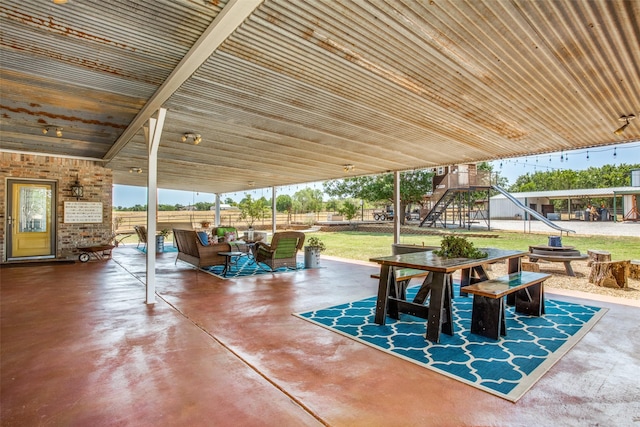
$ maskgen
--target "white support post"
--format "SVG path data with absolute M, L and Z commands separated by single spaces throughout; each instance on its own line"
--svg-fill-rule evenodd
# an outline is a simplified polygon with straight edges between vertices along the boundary
M 221 223 L 220 220 L 220 210 L 221 212 L 220 205 L 220 194 L 216 192 L 215 197 L 215 218 L 214 223 L 215 227 L 219 227 Z
M 155 270 L 155 261 L 157 246 L 156 232 L 157 226 L 157 213 L 158 199 L 157 176 L 157 159 L 158 149 L 166 112 L 165 107 L 158 110 L 157 118 L 149 118 L 148 125 L 144 127 L 146 141 L 148 148 L 148 172 L 147 195 L 147 250 L 146 259 L 147 263 L 146 268 L 146 304 L 155 304 L 155 285 L 156 281 Z
M 393 188 L 394 204 L 394 243 L 396 244 L 400 243 L 400 217 L 404 213 L 399 211 L 401 207 L 400 202 L 400 172 L 395 170 L 394 175 L 394 184 Z
M 273 187 L 272 188 L 272 234 L 276 232 L 277 221 L 276 214 L 277 216 L 276 201 L 276 195 L 277 191 L 275 186 Z

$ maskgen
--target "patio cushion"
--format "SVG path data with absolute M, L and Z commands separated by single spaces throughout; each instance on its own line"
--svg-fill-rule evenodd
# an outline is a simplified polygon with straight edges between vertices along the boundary
M 207 232 L 203 231 L 197 231 L 197 235 L 198 239 L 203 246 L 208 246 L 209 244 L 209 240 Z
M 219 237 L 225 237 L 225 234 L 230 232 L 237 233 L 237 231 L 235 227 L 217 227 L 215 231 L 215 234 Z

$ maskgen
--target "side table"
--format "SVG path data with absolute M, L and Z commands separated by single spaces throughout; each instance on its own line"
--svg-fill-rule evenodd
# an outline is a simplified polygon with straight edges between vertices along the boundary
M 233 261 L 233 257 L 239 257 L 243 255 L 244 255 L 244 253 L 239 251 L 231 251 L 227 252 L 220 252 L 217 254 L 225 257 L 225 265 L 222 274 L 225 278 L 227 274 L 231 267 L 234 263 Z

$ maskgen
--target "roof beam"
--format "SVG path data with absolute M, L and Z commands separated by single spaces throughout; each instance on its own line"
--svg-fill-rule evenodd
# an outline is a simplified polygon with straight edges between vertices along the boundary
M 109 162 L 117 155 L 153 115 L 173 94 L 216 50 L 253 12 L 264 0 L 231 0 L 217 16 L 192 47 L 161 86 L 157 90 L 114 144 L 104 157 L 105 161 Z

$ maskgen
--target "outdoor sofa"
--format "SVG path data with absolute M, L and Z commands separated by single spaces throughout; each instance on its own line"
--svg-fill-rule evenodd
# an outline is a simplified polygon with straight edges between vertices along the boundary
M 174 237 L 174 241 L 178 250 L 178 254 L 176 260 L 180 260 L 193 265 L 199 268 L 225 264 L 225 256 L 218 254 L 221 252 L 230 252 L 232 249 L 230 244 L 225 242 L 209 245 L 203 245 L 195 230 L 173 229 Z

